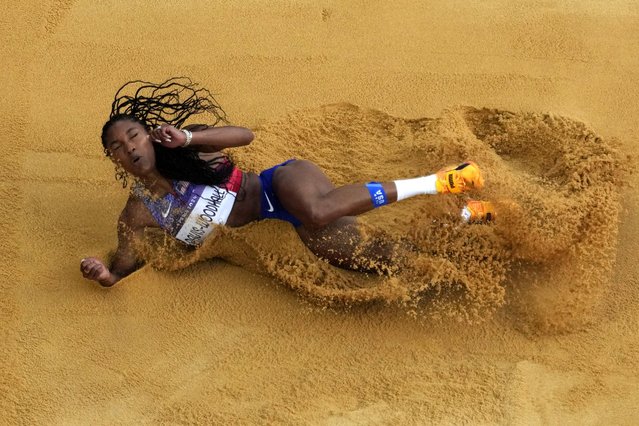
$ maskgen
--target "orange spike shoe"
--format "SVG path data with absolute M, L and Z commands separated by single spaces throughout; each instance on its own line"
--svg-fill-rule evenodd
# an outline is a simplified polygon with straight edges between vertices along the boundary
M 492 202 L 486 201 L 469 200 L 466 206 L 461 211 L 462 220 L 467 223 L 483 223 L 490 222 L 495 220 L 495 208 Z
M 451 193 L 455 194 L 468 191 L 475 189 L 479 189 L 483 188 L 484 182 L 481 172 L 477 164 L 471 161 L 467 161 L 457 166 L 452 166 L 444 168 L 437 172 L 436 188 L 438 193 Z

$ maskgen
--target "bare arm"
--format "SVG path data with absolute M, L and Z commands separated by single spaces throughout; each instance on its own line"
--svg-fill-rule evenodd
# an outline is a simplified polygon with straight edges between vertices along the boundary
M 216 152 L 223 149 L 248 145 L 254 139 L 254 135 L 252 131 L 243 127 L 228 126 L 224 127 L 213 127 L 200 131 L 196 131 L 192 133 L 192 139 L 191 146 L 195 149 L 202 152 Z
M 192 131 L 192 138 L 189 147 L 201 152 L 217 152 L 225 148 L 237 147 L 247 145 L 255 138 L 252 130 L 242 127 L 231 126 L 217 127 L 200 126 L 187 126 L 186 129 Z M 182 147 L 186 142 L 186 137 L 185 133 L 174 127 L 169 125 L 162 125 L 151 132 L 152 139 L 160 141 L 164 146 L 175 148 Z
M 134 247 L 135 242 L 142 237 L 146 221 L 144 217 L 135 211 L 136 203 L 130 199 L 125 208 L 120 216 L 118 223 L 118 247 L 108 268 L 99 258 L 89 257 L 82 260 L 80 268 L 85 278 L 96 281 L 103 287 L 111 287 L 120 280 L 141 267 L 143 263 L 139 260 Z

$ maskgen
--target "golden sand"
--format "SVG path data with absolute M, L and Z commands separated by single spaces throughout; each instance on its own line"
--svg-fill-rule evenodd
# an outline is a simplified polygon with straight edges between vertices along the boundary
M 639 414 L 638 194 L 633 173 L 639 127 L 636 123 L 639 91 L 639 8 L 632 2 L 449 2 L 175 2 L 162 6 L 147 2 L 51 0 L 4 6 L 1 22 L 4 96 L 0 98 L 3 141 L 0 176 L 2 251 L 0 314 L 1 328 L 0 412 L 3 424 L 107 424 L 152 423 L 417 424 L 436 423 L 525 424 L 633 424 Z M 81 278 L 78 261 L 89 254 L 106 257 L 116 244 L 115 224 L 127 194 L 113 179 L 113 167 L 100 151 L 99 134 L 117 87 L 134 78 L 156 81 L 184 74 L 215 92 L 233 124 L 251 127 L 257 135 L 252 145 L 231 153 L 242 169 L 257 171 L 292 157 L 312 159 L 336 184 L 417 176 L 470 157 L 481 165 L 488 181 L 483 195 L 497 204 L 500 219 L 492 225 L 460 226 L 457 215 L 464 197 L 420 197 L 366 214 L 360 220 L 368 236 L 410 240 L 421 252 L 400 272 L 387 276 L 343 271 L 317 260 L 287 224 L 268 220 L 238 229 L 221 229 L 200 249 L 191 253 L 151 233 L 150 264 L 107 291 Z

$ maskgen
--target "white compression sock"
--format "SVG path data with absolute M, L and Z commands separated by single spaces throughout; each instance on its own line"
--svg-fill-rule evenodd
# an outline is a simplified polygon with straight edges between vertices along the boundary
M 436 185 L 437 179 L 437 174 L 426 176 L 411 179 L 399 180 L 394 181 L 397 191 L 397 201 L 398 201 L 418 195 L 428 194 L 432 195 L 438 193 Z

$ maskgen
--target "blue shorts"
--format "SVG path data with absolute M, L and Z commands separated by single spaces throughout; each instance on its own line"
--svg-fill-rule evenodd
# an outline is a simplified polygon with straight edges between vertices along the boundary
M 295 227 L 301 226 L 301 221 L 295 217 L 283 207 L 273 191 L 272 185 L 272 181 L 274 173 L 277 168 L 287 164 L 295 159 L 291 159 L 261 172 L 259 176 L 262 185 L 261 198 L 261 206 L 260 219 L 277 219 L 289 222 Z

